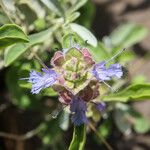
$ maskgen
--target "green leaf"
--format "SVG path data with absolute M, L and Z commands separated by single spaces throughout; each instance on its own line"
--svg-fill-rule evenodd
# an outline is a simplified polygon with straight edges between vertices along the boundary
M 75 12 L 76 11 L 84 5 L 87 1 L 88 0 L 78 0 L 73 6 L 69 8 L 68 12 L 71 13 Z
M 2 25 L 4 26 L 0 27 L 0 48 L 3 48 L 19 42 L 27 42 L 29 41 L 27 36 L 20 27 L 14 24 L 5 24 L 7 25 Z
M 144 134 L 145 133 L 149 131 L 150 129 L 150 124 L 146 119 L 141 116 L 138 117 L 134 119 L 136 119 L 133 127 L 134 127 L 134 130 L 138 133 Z
M 132 85 L 121 91 L 117 93 L 113 93 L 108 95 L 103 96 L 102 99 L 105 101 L 116 101 L 125 102 L 135 100 L 142 100 L 149 99 L 150 97 L 150 84 L 134 84 L 136 85 Z
M 80 15 L 80 12 L 75 12 L 67 16 L 67 18 L 68 22 L 72 22 L 77 19 Z
M 80 125 L 82 126 L 74 126 L 74 129 L 73 138 L 69 147 L 69 150 L 83 150 L 84 148 L 85 143 L 86 139 L 86 126 L 84 125 Z
M 97 46 L 97 40 L 95 36 L 86 28 L 80 25 L 75 23 L 71 23 L 70 25 L 71 29 L 75 32 L 85 41 L 87 41 L 87 43 L 95 47 Z
M 82 46 L 84 42 L 76 33 L 72 32 L 74 33 L 70 33 L 63 36 L 62 41 L 62 47 L 65 48 L 69 48 L 73 45 L 71 44 L 76 44 L 76 43 L 80 45 L 81 44 Z
M 135 84 L 146 83 L 146 77 L 143 75 L 138 75 L 134 76 L 134 78 L 132 80 L 132 84 Z
M 136 132 L 139 133 L 145 133 L 149 131 L 150 129 L 150 123 L 138 112 L 128 105 L 126 104 L 121 103 L 117 103 L 116 106 L 114 113 L 114 116 L 115 122 L 117 126 L 121 132 L 129 134 L 131 131 L 132 126 Z
M 46 4 L 44 5 L 48 7 L 47 8 L 51 9 L 49 10 L 60 16 L 64 16 L 64 11 L 60 4 L 62 4 L 57 0 L 42 0 L 40 1 L 44 3 L 42 4 Z
M 26 94 L 24 90 L 20 88 L 18 83 L 20 75 L 19 72 L 19 67 L 14 66 L 10 68 L 9 69 L 6 75 L 6 84 L 8 88 L 11 95 L 11 101 L 13 104 L 18 106 L 19 107 L 24 109 L 25 108 L 29 108 L 31 104 L 31 101 L 28 94 Z
M 51 27 L 50 29 L 48 29 L 44 31 L 34 34 L 29 36 L 29 43 L 19 43 L 12 46 L 8 48 L 5 52 L 4 56 L 4 60 L 5 66 L 9 66 L 11 64 L 20 56 L 30 48 L 35 45 L 40 43 L 44 42 L 44 41 L 49 39 L 52 32 L 52 31 Z
M 121 132 L 125 134 L 129 134 L 131 131 L 132 125 L 128 120 L 127 118 L 129 110 L 130 110 L 130 106 L 129 108 L 128 105 L 123 104 L 119 103 L 117 103 L 116 108 L 114 111 L 114 117 L 115 123 L 118 128 Z
M 78 22 L 81 26 L 82 25 L 87 28 L 90 28 L 93 22 L 94 18 L 93 16 L 95 15 L 96 9 L 96 8 L 93 2 L 88 0 L 84 6 L 80 9 L 80 13 L 82 14 L 77 20 L 77 24 Z M 85 12 L 87 13 L 84 13 Z
M 105 122 L 99 125 L 101 126 L 99 126 L 97 131 L 98 131 L 100 135 L 101 135 L 105 138 L 107 138 L 110 134 L 112 130 L 112 125 L 111 120 L 108 119 L 103 121 Z
M 96 62 L 98 62 L 109 59 L 110 58 L 111 58 L 110 54 L 108 53 L 108 49 L 106 48 L 102 42 L 98 42 L 98 44 L 96 48 L 90 47 L 89 46 L 89 50 L 93 57 Z
M 41 95 L 44 96 L 57 96 L 57 94 L 53 89 L 49 87 L 50 88 L 47 88 L 43 90 L 42 89 Z
M 130 24 L 125 24 L 120 26 L 115 30 L 114 31 L 110 36 L 110 38 L 112 42 L 113 45 L 116 46 L 126 47 L 126 48 L 131 46 L 139 42 L 143 39 L 145 38 L 148 33 L 148 30 L 144 27 L 138 25 L 132 24 L 128 23 Z
M 44 122 L 41 124 L 42 128 L 41 132 L 38 133 L 38 135 L 41 139 L 43 143 L 43 144 L 48 145 L 54 144 L 55 143 L 61 140 L 61 135 L 62 133 L 58 123 L 59 121 L 58 119 L 54 119 L 49 121 Z
M 131 119 L 129 120 L 132 120 L 133 129 L 138 133 L 143 134 L 149 131 L 150 129 L 150 124 L 146 118 L 144 118 L 144 116 L 135 110 L 131 107 L 130 106 L 130 110 L 128 112 L 130 116 Z
M 1 9 L 0 14 L 0 24 L 6 24 L 10 23 L 10 21 L 6 15 L 5 13 L 4 15 L 4 11 L 3 13 Z
M 38 19 L 34 21 L 34 25 L 36 30 L 40 31 L 46 28 L 46 23 L 45 19 L 41 18 Z

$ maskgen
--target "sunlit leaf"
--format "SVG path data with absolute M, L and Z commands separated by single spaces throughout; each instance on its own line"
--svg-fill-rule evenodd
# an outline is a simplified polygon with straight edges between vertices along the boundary
M 109 59 L 111 57 L 109 53 L 108 52 L 107 48 L 105 47 L 103 43 L 99 42 L 97 46 L 97 47 L 92 48 L 94 47 L 89 47 L 89 50 L 93 57 L 96 62 L 98 62 Z
M 114 111 L 114 117 L 115 123 L 118 128 L 121 132 L 125 134 L 129 134 L 131 132 L 132 124 L 128 121 L 127 116 L 128 116 L 129 108 L 128 106 L 120 103 L 118 103 L 116 109 Z
M 12 63 L 27 50 L 33 46 L 37 44 L 41 43 L 50 38 L 50 36 L 52 32 L 52 30 L 51 29 L 47 29 L 47 30 L 34 34 L 29 36 L 29 43 L 19 43 L 14 45 L 10 47 L 5 51 L 4 58 L 5 66 L 9 66 Z
M 87 43 L 95 47 L 97 46 L 97 40 L 95 36 L 86 28 L 80 25 L 75 23 L 71 23 L 70 25 L 71 29 L 75 32 L 85 41 L 87 41 Z
M 7 25 L 2 25 L 4 26 L 0 27 L 0 48 L 3 48 L 11 45 L 16 43 L 23 42 L 28 42 L 29 40 L 27 36 L 20 27 L 14 24 L 5 24 Z
M 135 84 L 146 83 L 146 77 L 143 75 L 138 75 L 134 76 L 134 78 L 132 80 L 132 84 Z
M 142 100 L 149 99 L 150 97 L 150 84 L 146 83 L 148 84 L 138 84 L 132 85 L 121 91 L 116 93 L 114 93 L 107 95 L 106 95 L 101 98 L 105 101 L 116 101 L 125 102 L 137 100 Z
M 41 0 L 41 3 L 42 1 L 45 5 L 46 6 L 50 9 L 50 11 L 54 12 L 55 13 L 60 16 L 63 16 L 64 15 L 64 11 L 60 4 L 62 4 L 57 0 Z
M 147 119 L 143 117 L 142 114 L 141 114 L 128 105 L 126 104 L 121 103 L 117 103 L 114 113 L 114 116 L 115 122 L 120 131 L 124 133 L 129 134 L 131 131 L 132 126 L 134 130 L 138 133 L 145 133 L 149 131 L 150 129 L 150 123 L 146 120 Z
M 84 5 L 87 1 L 88 0 L 78 0 L 73 6 L 69 8 L 68 12 L 71 13 L 76 11 Z
M 80 44 L 83 45 L 84 41 L 75 33 L 69 33 L 71 34 L 67 34 L 63 36 L 62 41 L 62 47 L 65 48 L 70 48 L 75 44 L 76 44 L 80 46 Z
M 138 25 L 132 24 L 128 23 L 130 24 L 125 24 L 120 26 L 115 30 L 114 30 L 110 36 L 112 43 L 115 46 L 119 46 L 126 47 L 126 48 L 131 46 L 139 42 L 143 39 L 145 38 L 148 33 L 148 30 L 144 27 Z
M 134 130 L 138 133 L 144 134 L 145 133 L 149 131 L 150 129 L 150 124 L 147 119 L 146 119 L 141 116 L 140 116 L 136 118 L 134 125 Z
M 77 19 L 80 15 L 80 12 L 75 12 L 71 14 L 67 17 L 68 21 L 68 22 L 72 22 Z

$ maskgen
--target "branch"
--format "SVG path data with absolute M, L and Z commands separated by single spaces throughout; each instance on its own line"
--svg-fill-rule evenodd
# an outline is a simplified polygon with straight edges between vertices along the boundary
M 89 126 L 94 132 L 98 137 L 104 144 L 107 148 L 109 150 L 113 150 L 113 149 L 107 141 L 98 133 L 92 123 L 89 123 Z
M 42 130 L 42 126 L 40 124 L 38 127 L 22 135 L 18 135 L 10 133 L 0 132 L 0 137 L 6 138 L 19 141 L 19 140 L 23 141 L 31 138 L 41 131 Z

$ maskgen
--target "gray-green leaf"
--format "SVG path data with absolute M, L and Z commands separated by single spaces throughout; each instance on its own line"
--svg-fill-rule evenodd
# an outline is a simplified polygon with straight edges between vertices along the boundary
M 64 11 L 60 4 L 62 4 L 57 0 L 41 0 L 41 3 L 42 1 L 45 5 L 46 6 L 51 10 L 49 11 L 51 11 L 60 16 L 63 16 L 64 15 Z
M 69 8 L 68 12 L 71 13 L 75 12 L 76 11 L 84 5 L 87 1 L 88 0 L 79 0 L 70 8 Z
M 9 66 L 11 64 L 20 56 L 27 50 L 34 45 L 44 42 L 46 40 L 48 40 L 48 37 L 49 39 L 52 32 L 51 28 L 49 29 L 48 29 L 44 31 L 34 34 L 29 36 L 29 43 L 23 44 L 24 43 L 19 43 L 14 45 L 10 47 L 5 51 L 4 58 L 5 66 Z
M 105 101 L 116 101 L 125 102 L 135 100 L 142 100 L 149 99 L 150 97 L 150 84 L 134 84 L 136 85 L 132 85 L 121 91 L 117 93 L 113 93 L 108 95 L 103 96 L 102 99 Z
M 148 33 L 148 30 L 144 27 L 138 25 L 127 23 L 129 24 L 125 24 L 120 26 L 115 30 L 114 31 L 110 36 L 110 38 L 112 42 L 113 45 L 116 46 L 126 47 L 126 48 L 131 46 L 139 42 L 143 39 L 145 38 Z
M 0 27 L 0 48 L 3 48 L 11 45 L 16 43 L 23 42 L 28 42 L 29 40 L 27 36 L 19 26 L 14 24 L 5 24 L 7 25 L 2 25 L 4 26 Z
M 75 32 L 85 41 L 87 41 L 87 43 L 95 47 L 97 46 L 97 40 L 95 36 L 86 28 L 80 25 L 75 23 L 71 23 L 70 25 L 71 29 Z
M 115 123 L 118 128 L 121 132 L 125 134 L 129 134 L 131 132 L 131 128 L 132 126 L 130 122 L 129 122 L 127 118 L 129 110 L 129 107 L 126 105 L 119 103 L 118 103 L 115 110 L 114 111 L 114 117 Z
M 108 53 L 108 49 L 106 48 L 102 42 L 98 42 L 98 43 L 97 47 L 93 48 L 89 47 L 89 50 L 93 57 L 96 62 L 98 62 L 109 59 L 110 58 L 111 58 L 110 54 Z

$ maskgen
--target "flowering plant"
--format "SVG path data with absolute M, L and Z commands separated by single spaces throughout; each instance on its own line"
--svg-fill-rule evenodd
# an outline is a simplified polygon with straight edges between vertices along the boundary
M 106 67 L 107 64 L 112 58 L 110 60 L 97 63 L 92 59 L 92 56 L 87 48 L 82 48 L 78 46 L 73 46 L 70 48 L 64 53 L 60 51 L 55 52 L 55 53 L 51 60 L 51 64 L 54 68 L 49 68 L 46 66 L 42 69 L 42 73 L 37 72 L 35 71 L 31 71 L 28 80 L 32 85 L 31 93 L 38 94 L 41 90 L 46 88 L 51 87 L 58 93 L 59 97 L 59 101 L 65 106 L 69 106 L 72 117 L 72 122 L 76 125 L 80 125 L 88 122 L 86 115 L 87 107 L 87 103 L 93 104 L 99 111 L 103 111 L 105 107 L 105 103 L 101 101 L 94 101 L 100 94 L 99 87 L 101 83 L 105 83 L 105 81 L 109 80 L 113 77 L 120 78 L 123 74 L 122 68 L 120 64 L 112 64 L 108 67 Z M 113 58 L 114 58 L 123 51 L 119 51 Z
M 74 129 L 72 141 L 68 150 L 84 149 L 86 137 L 86 128 L 89 134 L 90 130 L 94 131 L 95 138 L 86 141 L 88 146 L 92 143 L 92 148 L 88 147 L 88 149 L 97 149 L 93 145 L 97 146 L 97 141 L 101 146 L 102 142 L 109 149 L 111 149 L 105 140 L 108 137 L 114 138 L 113 144 L 116 146 L 121 139 L 118 140 L 113 134 L 119 131 L 125 135 L 130 134 L 132 130 L 138 133 L 147 133 L 150 129 L 149 122 L 139 113 L 133 109 L 132 101 L 150 99 L 150 84 L 146 82 L 146 78 L 140 77 L 130 74 L 134 70 L 140 69 L 139 61 L 143 65 L 143 58 L 129 68 L 130 61 L 136 56 L 132 50 L 134 44 L 136 44 L 146 37 L 148 30 L 144 27 L 131 23 L 122 24 L 109 35 L 102 37 L 104 33 L 108 33 L 112 27 L 114 20 L 112 19 L 112 23 L 104 22 L 99 26 L 99 21 L 93 18 L 98 17 L 94 12 L 97 8 L 93 1 L 81 0 L 62 0 L 18 1 L 14 2 L 4 0 L 0 1 L 1 9 L 0 21 L 2 26 L 0 28 L 0 53 L 1 87 L 1 103 L 0 108 L 1 116 L 1 123 L 8 131 L 13 127 L 10 134 L 6 133 L 0 132 L 0 137 L 12 139 L 12 143 L 14 143 L 14 148 L 3 139 L 0 140 L 3 149 L 10 145 L 10 149 L 15 149 L 20 142 L 17 141 L 30 139 L 30 145 L 34 145 L 34 149 L 39 149 L 39 139 L 43 142 L 40 149 L 66 149 L 66 142 L 63 137 L 68 138 L 69 129 L 69 116 L 70 114 Z M 72 43 L 78 43 L 79 45 L 75 44 L 71 44 L 70 39 L 62 38 L 63 34 L 74 33 L 78 35 L 77 40 Z M 95 33 L 100 30 L 107 24 L 106 32 L 98 32 L 96 37 L 90 32 L 91 28 Z M 124 51 L 124 47 L 130 49 L 124 55 L 118 56 L 118 55 Z M 60 114 L 58 104 L 62 104 L 64 111 Z M 63 51 L 56 51 L 53 57 L 54 47 L 58 47 Z M 22 77 L 27 77 L 28 82 L 18 80 Z M 120 90 L 117 92 L 110 92 L 105 87 L 106 84 L 112 91 Z M 37 136 L 37 146 L 33 141 L 33 136 Z M 129 72 L 128 78 L 125 78 L 125 70 Z M 38 59 L 43 67 L 41 72 L 41 66 L 34 58 Z M 19 135 L 24 132 L 24 126 L 27 130 L 24 135 Z M 51 64 L 46 65 L 42 62 L 49 63 L 51 58 Z M 24 147 L 28 147 L 28 142 L 25 142 Z M 11 134 L 18 131 L 18 135 Z M 111 80 L 112 78 L 121 79 L 119 80 Z M 86 46 L 82 43 L 86 40 Z M 10 113 L 2 113 L 4 110 Z M 17 120 L 11 122 L 12 118 Z M 18 122 L 20 119 L 23 125 Z M 66 129 L 66 133 L 61 131 Z M 3 118 L 6 118 L 6 124 Z M 122 67 L 126 64 L 126 68 Z M 138 71 L 138 75 L 142 72 Z M 31 89 L 31 94 L 28 90 Z M 127 104 L 123 103 L 131 102 Z

